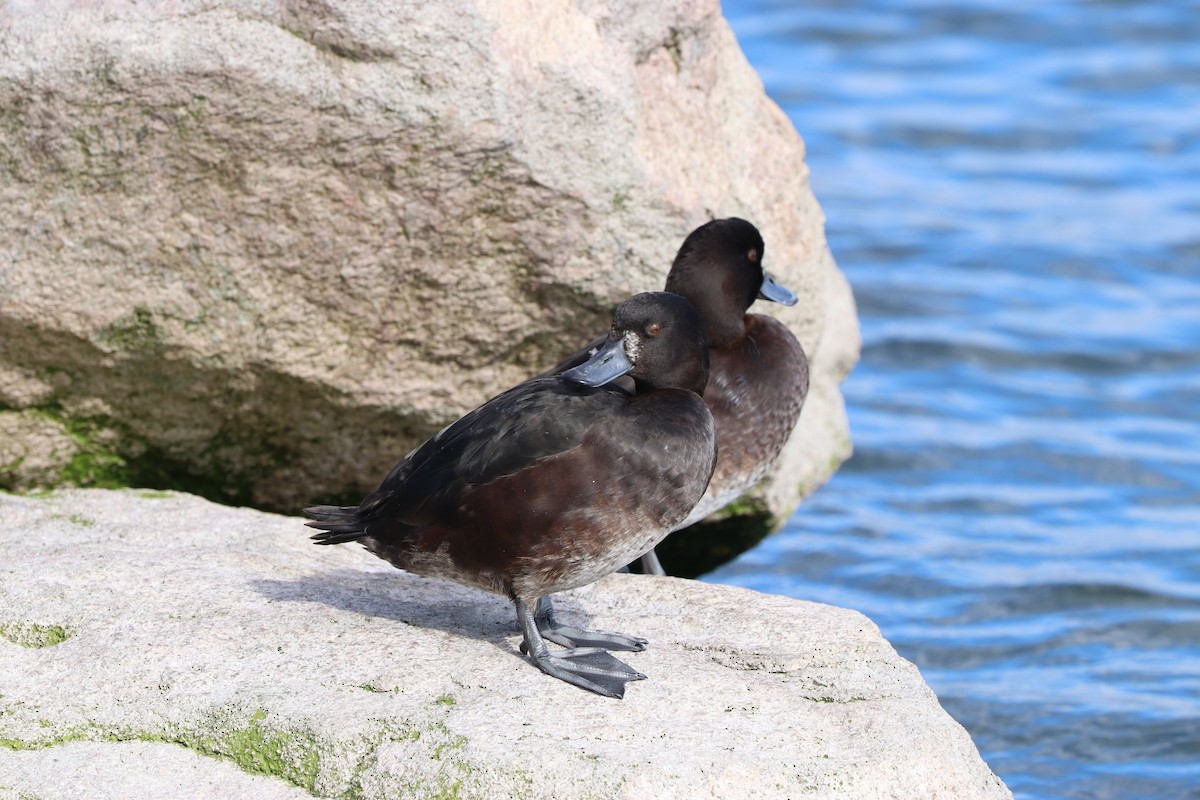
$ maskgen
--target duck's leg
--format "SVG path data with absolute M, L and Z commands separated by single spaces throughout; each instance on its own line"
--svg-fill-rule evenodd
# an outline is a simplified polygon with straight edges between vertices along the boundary
M 658 558 L 654 549 L 652 549 L 641 556 L 642 573 L 657 576 L 667 576 Z
M 597 648 L 572 648 L 556 653 L 552 653 L 540 633 L 533 613 L 526 602 L 516 597 L 514 603 L 524 638 L 521 648 L 543 672 L 577 686 L 607 697 L 623 698 L 626 682 L 647 678 L 604 650 Z
M 612 632 L 587 630 L 558 623 L 555 619 L 550 595 L 546 595 L 537 600 L 535 616 L 537 628 L 543 638 L 565 647 L 587 647 L 611 650 L 638 651 L 644 650 L 647 643 L 645 639 Z

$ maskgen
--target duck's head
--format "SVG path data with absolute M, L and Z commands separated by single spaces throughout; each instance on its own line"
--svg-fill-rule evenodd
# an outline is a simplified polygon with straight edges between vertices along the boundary
M 684 297 L 668 292 L 650 292 L 636 295 L 625 301 L 615 312 L 611 329 L 605 342 L 587 362 L 562 373 L 563 379 L 591 386 L 604 385 L 626 374 L 634 380 L 638 392 L 662 388 L 686 389 L 702 395 L 708 379 L 709 364 L 707 344 L 698 314 Z
M 697 228 L 685 240 L 676 255 L 664 289 L 687 298 L 699 313 L 710 346 L 720 347 L 741 336 L 744 331 L 744 315 L 752 303 L 759 298 L 791 306 L 797 302 L 796 295 L 776 282 L 762 267 L 764 244 L 758 229 L 746 220 L 733 217 L 711 221 Z

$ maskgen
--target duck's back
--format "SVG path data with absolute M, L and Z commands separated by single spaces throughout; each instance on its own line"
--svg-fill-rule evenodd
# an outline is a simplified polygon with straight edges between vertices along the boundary
M 774 464 L 798 420 L 809 386 L 808 360 L 801 345 L 785 324 L 771 317 L 762 315 L 745 315 L 745 334 L 726 346 L 709 349 L 710 374 L 703 398 L 713 415 L 717 433 L 718 452 L 716 468 L 702 500 L 675 529 L 681 529 L 706 517 L 735 500 L 759 482 Z

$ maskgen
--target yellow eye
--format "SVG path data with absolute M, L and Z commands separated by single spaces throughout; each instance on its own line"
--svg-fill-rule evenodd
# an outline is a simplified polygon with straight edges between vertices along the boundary
M 658 323 L 651 323 L 646 330 L 647 334 L 651 336 L 658 336 L 662 329 L 662 326 Z

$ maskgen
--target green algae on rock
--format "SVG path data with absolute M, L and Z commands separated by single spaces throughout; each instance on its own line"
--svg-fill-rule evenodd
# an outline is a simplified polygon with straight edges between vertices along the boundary
M 59 625 L 49 625 L 26 622 L 17 622 L 0 620 L 0 637 L 27 648 L 40 648 L 49 647 L 60 644 L 70 638 L 72 634 L 69 628 Z

